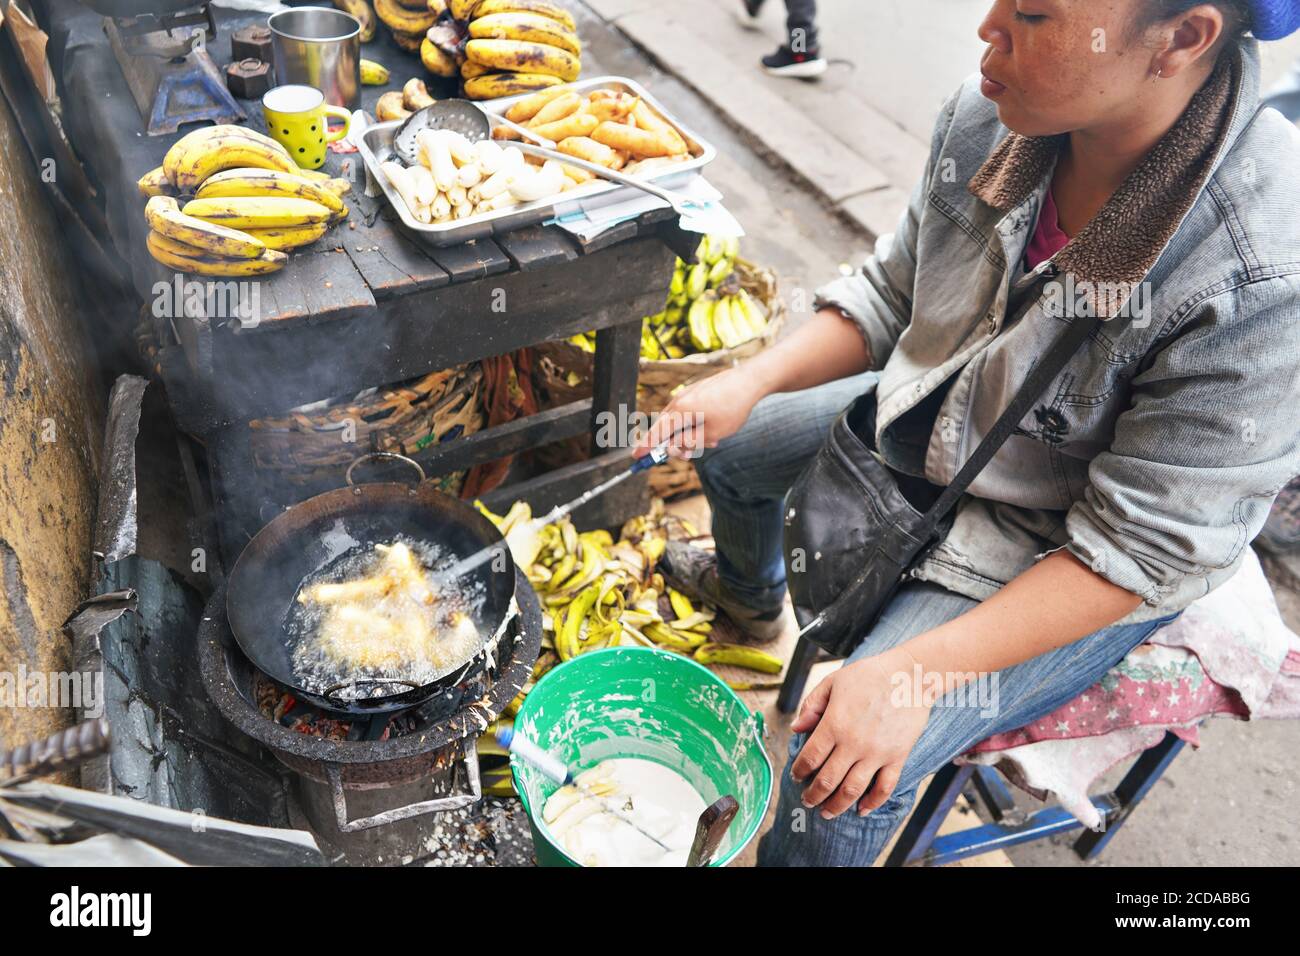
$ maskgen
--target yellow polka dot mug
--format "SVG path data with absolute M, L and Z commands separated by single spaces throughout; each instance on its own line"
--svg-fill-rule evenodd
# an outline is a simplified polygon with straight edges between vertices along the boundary
M 292 84 L 274 87 L 263 96 L 263 111 L 269 134 L 286 148 L 300 168 L 317 169 L 324 164 L 327 144 L 343 138 L 348 133 L 351 115 L 347 109 L 327 104 L 321 91 L 309 86 Z M 344 123 L 341 127 L 331 130 L 327 124 L 330 117 L 341 119 Z

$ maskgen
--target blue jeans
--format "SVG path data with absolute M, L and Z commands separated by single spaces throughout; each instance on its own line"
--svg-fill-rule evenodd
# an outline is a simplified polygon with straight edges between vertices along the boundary
M 791 779 L 789 763 L 781 777 L 776 821 L 759 846 L 759 865 L 826 866 L 870 866 L 908 814 L 920 782 L 984 738 L 1025 726 L 1080 695 L 1173 615 L 1161 620 L 1111 627 L 993 675 L 984 675 L 964 700 L 953 694 L 936 705 L 904 768 L 892 797 L 864 819 L 851 811 L 830 822 L 801 805 L 802 786 Z M 700 458 L 696 464 L 712 509 L 720 575 L 728 590 L 757 609 L 767 609 L 784 599 L 785 573 L 781 547 L 783 496 L 824 440 L 837 415 L 865 390 L 871 379 L 865 375 L 802 392 L 770 397 L 761 402 L 740 432 Z M 850 661 L 880 653 L 964 613 L 978 602 L 933 584 L 918 581 L 902 587 Z M 795 734 L 788 749 L 791 764 L 807 737 Z

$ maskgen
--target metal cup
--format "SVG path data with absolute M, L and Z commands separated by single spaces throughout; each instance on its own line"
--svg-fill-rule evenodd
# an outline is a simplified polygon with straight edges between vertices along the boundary
M 271 31 L 276 80 L 278 85 L 300 84 L 320 89 L 327 103 L 355 111 L 360 105 L 360 23 L 356 18 L 342 11 L 324 7 L 297 7 L 272 14 L 267 20 Z

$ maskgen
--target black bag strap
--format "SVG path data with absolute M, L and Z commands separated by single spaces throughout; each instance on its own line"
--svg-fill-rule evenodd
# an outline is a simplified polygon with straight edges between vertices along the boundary
M 926 513 L 923 531 L 932 534 L 948 515 L 974 480 L 1015 430 L 1026 414 L 1085 341 L 1101 325 L 1100 317 L 1075 317 L 1031 371 L 1021 388 L 968 460 Z

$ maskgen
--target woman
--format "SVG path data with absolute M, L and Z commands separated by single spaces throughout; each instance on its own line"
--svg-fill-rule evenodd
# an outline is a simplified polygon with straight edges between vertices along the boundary
M 763 865 L 867 865 L 906 816 L 919 781 L 985 737 L 1025 725 L 1079 695 L 1157 628 L 1233 574 L 1280 488 L 1300 470 L 1295 404 L 1300 391 L 1300 148 L 1294 128 L 1258 104 L 1258 38 L 1278 38 L 1300 27 L 1300 0 L 996 0 L 979 33 L 988 46 L 979 77 L 957 91 L 937 123 L 929 165 L 896 234 L 882 239 L 861 273 L 823 288 L 815 317 L 761 357 L 681 392 L 641 450 L 668 436 L 671 421 L 699 420 L 688 442 L 707 449 L 698 466 L 713 509 L 717 556 L 675 545 L 666 556 L 674 582 L 722 606 L 757 641 L 779 634 L 786 572 L 780 551 L 783 495 L 815 452 L 841 409 L 874 388 L 877 412 L 872 442 L 892 470 L 947 485 L 1064 326 L 1094 310 L 1107 319 L 1047 389 L 970 489 L 944 542 L 919 564 L 847 664 L 812 690 L 798 716 L 776 822 L 759 849 Z M 935 680 L 950 694 L 937 702 L 908 690 Z M 997 697 L 960 706 L 972 679 Z

